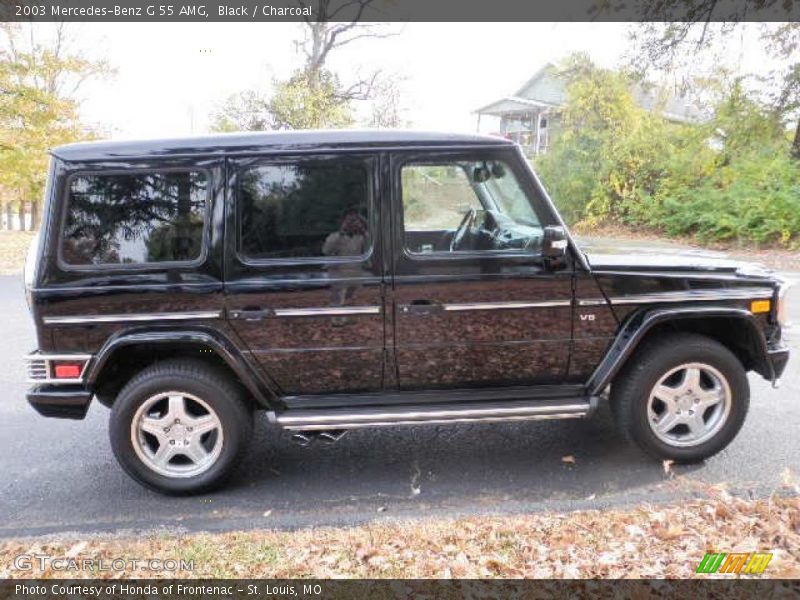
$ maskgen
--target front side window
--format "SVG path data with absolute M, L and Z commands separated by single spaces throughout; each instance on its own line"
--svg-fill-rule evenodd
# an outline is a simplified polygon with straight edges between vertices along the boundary
M 264 165 L 239 171 L 238 198 L 240 254 L 253 259 L 335 258 L 358 257 L 367 254 L 371 244 L 368 222 L 368 209 L 370 193 L 369 170 L 363 161 L 305 161 L 294 164 Z
M 540 251 L 543 229 L 528 195 L 507 163 L 496 160 L 455 160 L 435 163 L 406 163 L 401 170 L 401 179 L 405 246 L 410 253 L 494 251 Z
M 139 264 L 197 260 L 201 256 L 205 218 L 208 199 L 208 179 L 204 171 L 178 171 L 117 174 L 82 174 L 70 178 L 60 258 L 69 266 L 89 266 Z

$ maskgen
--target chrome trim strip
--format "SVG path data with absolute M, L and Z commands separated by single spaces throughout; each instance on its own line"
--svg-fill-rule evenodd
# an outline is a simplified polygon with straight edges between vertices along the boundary
M 71 354 L 67 353 L 63 354 L 48 354 L 33 352 L 22 357 L 27 361 L 40 360 L 90 360 L 95 355 L 89 354 Z
M 524 302 L 494 302 L 478 303 L 446 304 L 443 305 L 444 310 L 448 312 L 453 312 L 477 310 L 494 310 L 513 309 L 536 308 L 559 307 L 568 307 L 572 304 L 570 300 L 560 300 L 558 301 Z
M 275 309 L 271 312 L 277 317 L 325 316 L 339 316 L 365 314 L 380 314 L 381 310 L 381 306 L 357 306 L 349 307 L 346 306 L 342 307 L 325 307 L 298 309 Z
M 420 425 L 449 424 L 458 423 L 526 421 L 572 419 L 587 417 L 588 411 L 576 413 L 559 413 L 532 415 L 485 417 L 471 417 L 451 419 L 411 420 L 365 422 L 351 423 L 347 422 L 341 423 L 336 423 L 335 428 L 340 429 L 359 429 L 364 428 L 409 425 Z M 277 422 L 289 431 L 322 431 L 329 430 L 333 427 L 329 424 L 291 426 L 282 424 L 279 417 Z
M 39 378 L 32 378 L 28 376 L 25 381 L 29 384 L 61 384 L 65 385 L 76 384 L 82 384 L 89 365 L 93 357 L 91 354 L 42 354 L 37 352 L 33 352 L 22 358 L 28 363 L 27 369 L 29 376 L 32 369 L 43 371 L 45 377 Z M 58 360 L 65 360 L 84 361 L 79 378 L 64 379 L 50 378 L 51 368 L 50 362 Z M 39 368 L 30 363 L 41 362 L 42 364 Z
M 98 323 L 121 322 L 138 322 L 162 320 L 183 320 L 206 319 L 216 319 L 221 317 L 221 311 L 205 311 L 203 312 L 159 313 L 123 314 L 101 315 L 65 316 L 43 317 L 43 323 L 48 325 L 57 324 L 75 324 Z
M 730 300 L 771 299 L 774 293 L 772 288 L 745 288 L 741 289 L 700 290 L 669 292 L 610 297 L 609 302 L 616 305 L 678 302 L 701 301 Z M 606 304 L 605 299 L 599 298 L 577 300 L 579 306 L 594 306 Z

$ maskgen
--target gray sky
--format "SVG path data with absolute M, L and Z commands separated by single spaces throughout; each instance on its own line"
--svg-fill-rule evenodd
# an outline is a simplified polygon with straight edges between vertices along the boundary
M 81 24 L 79 43 L 92 54 L 105 57 L 119 71 L 114 78 L 86 85 L 82 90 L 81 111 L 88 121 L 101 124 L 115 139 L 189 135 L 207 132 L 209 114 L 226 96 L 249 87 L 269 91 L 273 78 L 284 78 L 303 63 L 292 41 L 302 37 L 302 25 L 261 23 L 135 24 Z M 352 43 L 337 52 L 329 63 L 345 83 L 359 71 L 366 73 L 377 69 L 403 77 L 404 104 L 413 127 L 468 132 L 475 129 L 475 109 L 500 97 L 513 94 L 542 64 L 559 59 L 574 51 L 586 51 L 598 65 L 614 66 L 627 48 L 627 25 L 611 23 L 452 23 L 411 23 L 393 26 L 399 33 L 396 37 Z M 764 56 L 758 44 L 742 44 L 730 50 L 744 67 L 757 69 Z M 492 129 L 491 121 L 481 129 Z

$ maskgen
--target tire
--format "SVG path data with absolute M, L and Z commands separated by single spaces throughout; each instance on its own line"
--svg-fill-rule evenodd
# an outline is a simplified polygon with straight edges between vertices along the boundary
M 611 390 L 611 408 L 617 425 L 624 436 L 655 458 L 673 460 L 680 463 L 699 462 L 721 451 L 733 440 L 743 425 L 749 406 L 749 385 L 743 365 L 733 353 L 715 340 L 697 334 L 675 333 L 657 337 L 641 347 L 614 381 Z
M 133 478 L 146 487 L 171 495 L 199 493 L 217 487 L 229 477 L 245 452 L 252 436 L 253 414 L 247 405 L 244 391 L 223 372 L 203 362 L 187 359 L 175 359 L 154 364 L 134 376 L 119 393 L 113 405 L 109 425 L 111 446 L 120 465 Z

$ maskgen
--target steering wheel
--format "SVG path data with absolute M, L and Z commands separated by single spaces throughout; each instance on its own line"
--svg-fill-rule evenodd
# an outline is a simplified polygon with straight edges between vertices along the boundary
M 450 250 L 451 252 L 455 251 L 462 241 L 467 231 L 473 224 L 477 215 L 476 209 L 470 208 L 463 217 L 450 242 Z

